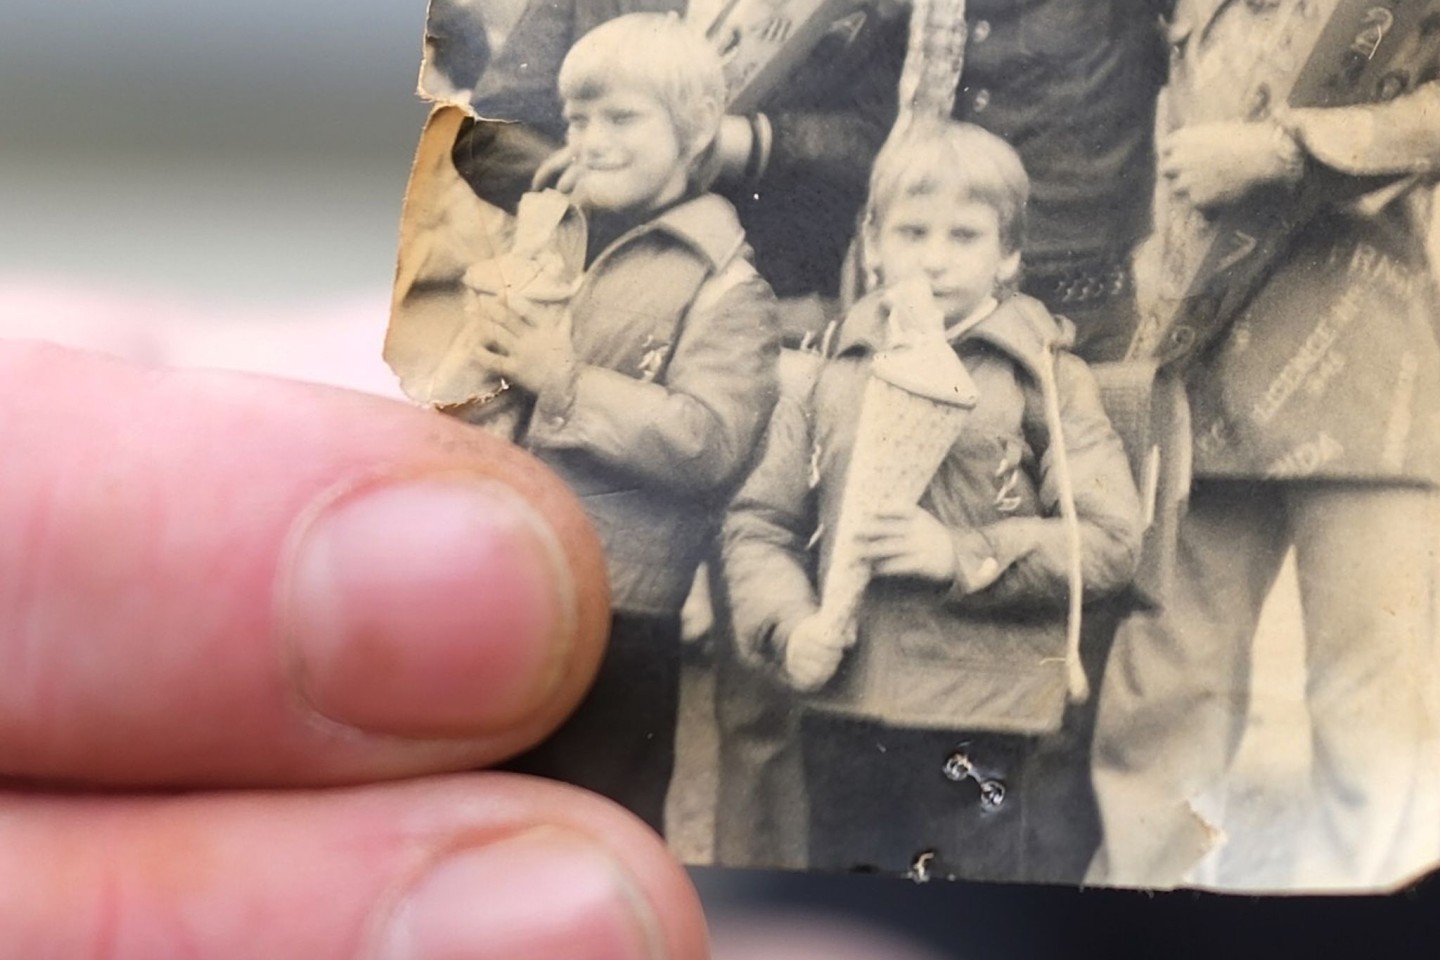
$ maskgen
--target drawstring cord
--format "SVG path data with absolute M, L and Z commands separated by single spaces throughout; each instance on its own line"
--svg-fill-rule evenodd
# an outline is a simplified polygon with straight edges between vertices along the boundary
M 1046 418 L 1050 434 L 1050 449 L 1058 487 L 1062 520 L 1066 534 L 1068 558 L 1068 602 L 1065 655 L 1068 696 L 1071 703 L 1083 703 L 1089 699 L 1090 687 L 1080 656 L 1080 645 L 1083 605 L 1083 575 L 1081 557 L 1081 534 L 1068 455 L 1064 438 L 1056 369 L 1059 359 L 1060 343 L 1051 339 L 1045 346 L 1046 361 L 1039 366 Z

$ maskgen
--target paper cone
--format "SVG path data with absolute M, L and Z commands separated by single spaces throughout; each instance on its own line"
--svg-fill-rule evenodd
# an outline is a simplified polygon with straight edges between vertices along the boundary
M 932 336 L 919 336 L 876 357 L 865 390 L 833 539 L 828 570 L 822 587 L 820 615 L 833 633 L 853 643 L 857 608 L 870 578 L 870 565 L 862 559 L 856 530 L 877 512 L 916 505 L 962 430 L 967 414 L 977 401 L 973 381 L 937 326 Z M 926 290 L 922 309 L 908 311 L 909 320 L 934 308 Z
M 402 368 L 388 355 L 406 394 L 418 402 L 437 407 L 512 439 L 523 417 L 525 403 L 486 364 L 480 351 L 492 338 L 496 320 L 521 304 L 534 322 L 564 323 L 566 309 L 582 271 L 585 240 L 584 225 L 567 198 L 553 190 L 523 196 L 515 220 L 514 239 L 509 253 L 474 264 L 463 277 L 466 294 L 464 321 L 447 338 Z

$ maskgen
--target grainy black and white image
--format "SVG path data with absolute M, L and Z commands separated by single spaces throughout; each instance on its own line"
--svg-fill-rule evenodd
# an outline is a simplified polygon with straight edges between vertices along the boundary
M 610 646 L 590 697 L 553 738 L 509 767 L 579 783 L 630 807 L 693 863 L 1003 881 L 1274 891 L 1387 889 L 1417 878 L 1440 860 L 1440 169 L 1440 0 L 432 0 L 420 89 L 436 103 L 411 175 L 386 356 L 409 397 L 524 446 L 576 490 L 607 552 L 614 613 Z

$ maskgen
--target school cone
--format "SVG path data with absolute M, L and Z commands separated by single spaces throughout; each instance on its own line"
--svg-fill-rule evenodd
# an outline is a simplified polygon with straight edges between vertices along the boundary
M 864 392 L 852 452 L 845 479 L 828 568 L 822 588 L 819 614 L 829 635 L 842 638 L 847 646 L 854 644 L 857 608 L 872 573 L 862 556 L 856 530 L 876 513 L 916 505 L 961 431 L 966 416 L 977 400 L 974 383 L 942 332 L 944 319 L 927 289 L 910 284 L 893 292 L 890 322 L 892 346 L 876 357 Z
M 525 414 L 525 402 L 483 363 L 481 348 L 490 341 L 497 316 L 522 303 L 528 306 L 527 313 L 536 323 L 565 323 L 565 312 L 578 280 L 583 262 L 584 227 L 568 198 L 554 190 L 527 194 L 521 199 L 515 219 L 514 241 L 510 252 L 473 264 L 462 278 L 467 291 L 464 322 L 454 330 L 448 343 L 426 355 L 425 365 L 398 369 L 402 388 L 415 401 L 436 407 L 513 440 Z

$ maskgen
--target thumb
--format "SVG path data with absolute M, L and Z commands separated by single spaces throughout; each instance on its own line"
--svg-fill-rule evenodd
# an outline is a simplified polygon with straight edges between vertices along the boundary
M 502 759 L 543 738 L 579 702 L 599 660 L 607 620 L 604 562 L 577 502 L 536 461 L 466 425 L 387 400 L 275 380 L 136 367 L 90 355 L 0 341 L 0 416 L 13 457 L 0 472 L 0 759 L 0 774 L 122 784 L 325 784 L 474 767 Z
M 348 960 L 700 960 L 706 955 L 704 923 L 693 888 L 657 836 L 613 804 L 564 785 L 514 775 L 478 774 L 351 789 L 136 797 L 0 796 L 0 957 L 82 960 L 149 960 L 176 957 Z

